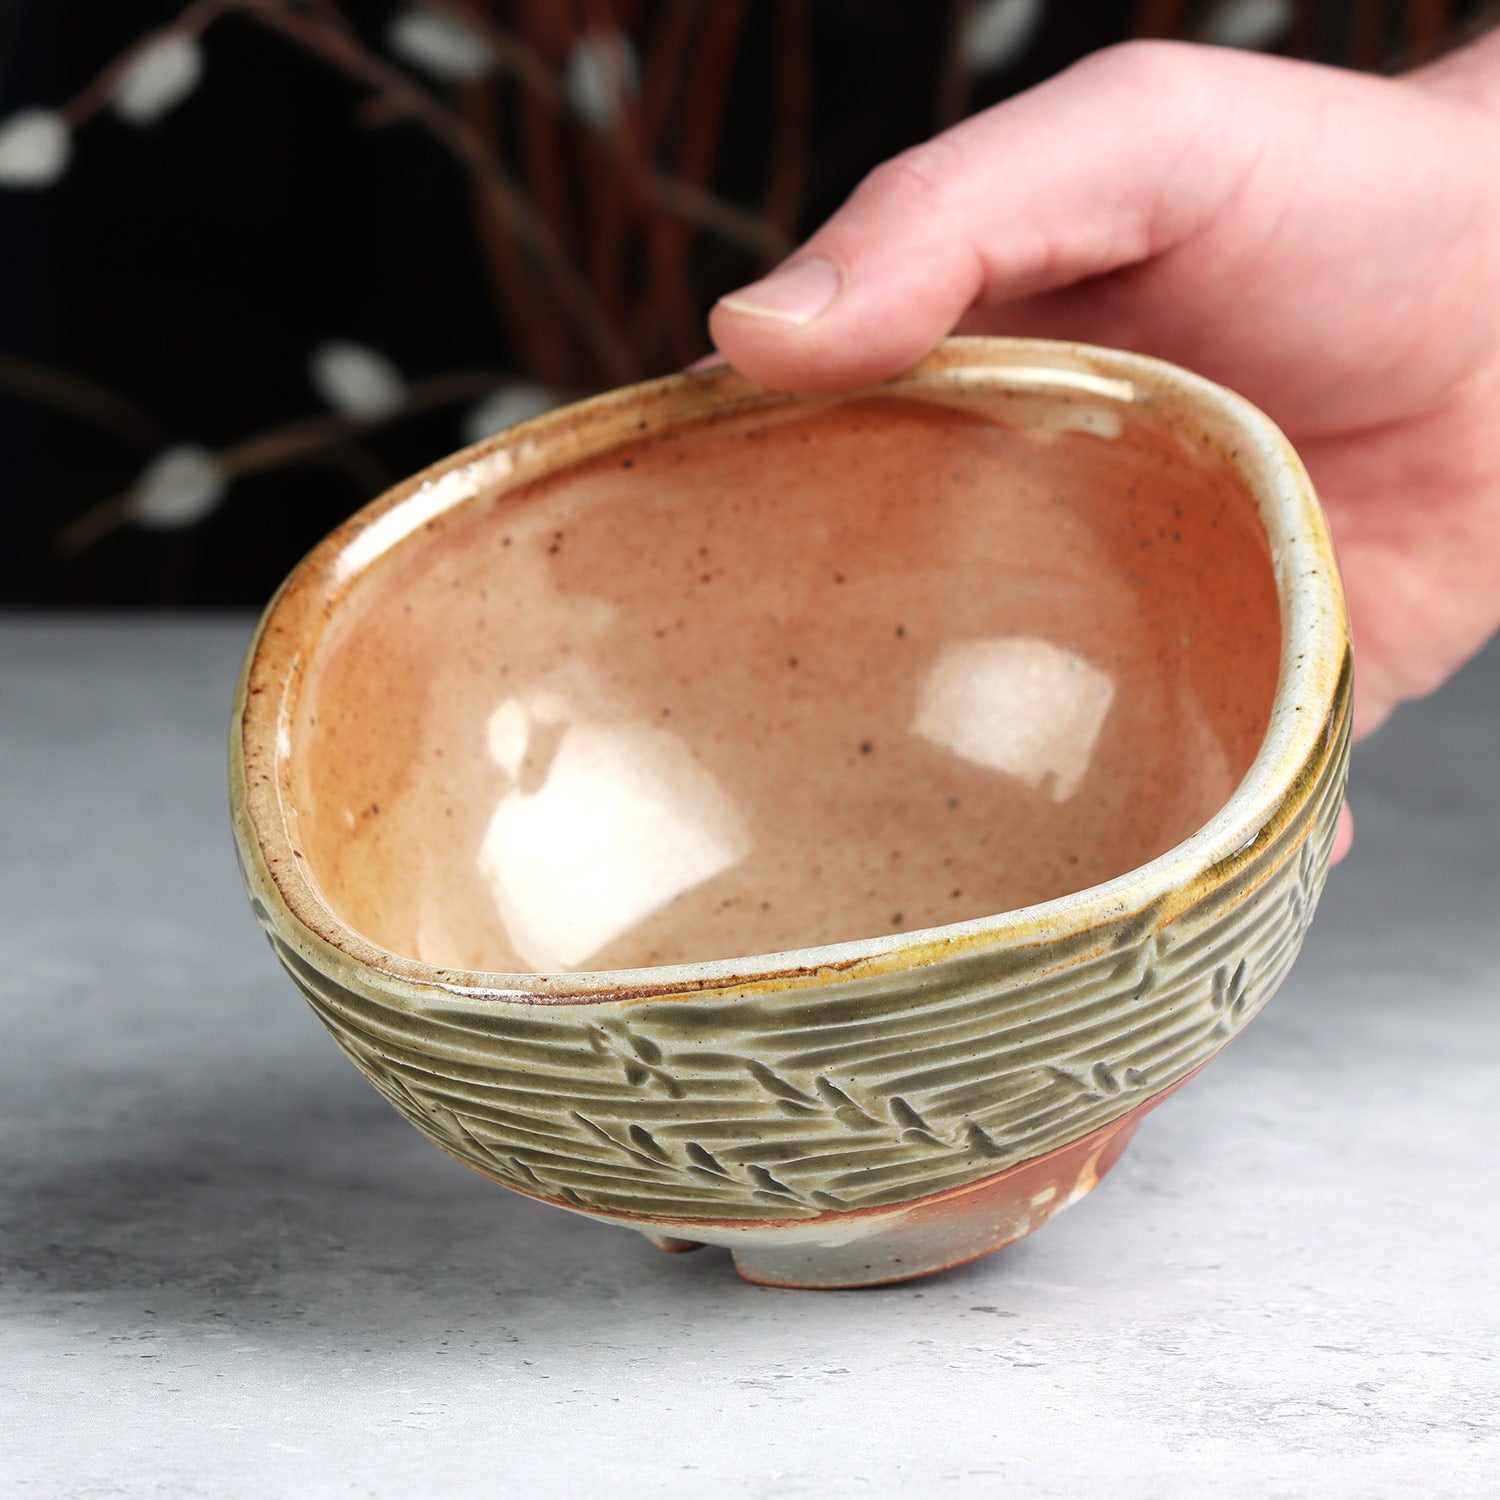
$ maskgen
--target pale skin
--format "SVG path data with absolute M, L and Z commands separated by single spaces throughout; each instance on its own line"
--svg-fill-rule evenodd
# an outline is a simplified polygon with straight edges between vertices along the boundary
M 1500 32 L 1395 80 L 1181 43 L 1132 43 L 1096 54 L 1032 91 L 978 115 L 877 169 L 823 227 L 773 275 L 720 301 L 710 319 L 717 348 L 732 363 L 768 387 L 799 391 L 844 390 L 878 382 L 911 365 L 949 332 L 1020 333 L 1126 347 L 1184 364 L 1250 397 L 1286 431 L 1306 463 L 1330 517 L 1344 576 L 1356 651 L 1355 733 L 1371 733 L 1400 702 L 1432 692 L 1500 627 Z M 1347 815 L 1337 853 L 1349 847 Z

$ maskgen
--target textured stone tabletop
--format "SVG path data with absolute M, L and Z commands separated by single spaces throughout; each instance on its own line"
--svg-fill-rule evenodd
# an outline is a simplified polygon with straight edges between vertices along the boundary
M 1036 1236 L 971 1266 L 905 1287 L 835 1294 L 766 1290 L 740 1283 L 722 1251 L 668 1258 L 635 1235 L 564 1215 L 485 1183 L 420 1140 L 343 1059 L 273 962 L 242 900 L 228 837 L 223 750 L 230 694 L 247 620 L 163 623 L 0 622 L 0 1493 L 10 1496 L 770 1496 L 869 1494 L 1161 1497 L 1486 1496 L 1500 1495 L 1500 753 L 1500 649 L 1491 651 L 1434 700 L 1408 709 L 1355 759 L 1356 852 L 1335 874 L 1299 966 L 1249 1034 L 1146 1122 L 1119 1168 L 1095 1194 Z

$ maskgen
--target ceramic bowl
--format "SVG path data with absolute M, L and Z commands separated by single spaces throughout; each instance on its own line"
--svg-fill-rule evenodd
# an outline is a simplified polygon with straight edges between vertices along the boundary
M 232 726 L 233 817 L 248 894 L 279 958 L 340 1046 L 393 1106 L 442 1149 L 510 1189 L 643 1233 L 667 1249 L 723 1244 L 751 1281 L 843 1287 L 905 1279 L 972 1259 L 1035 1229 L 1101 1179 L 1146 1111 L 1206 1063 L 1265 1003 L 1292 964 L 1323 884 L 1346 774 L 1351 669 L 1344 609 L 1326 526 L 1303 469 L 1279 431 L 1243 400 L 1191 374 L 1142 357 L 1047 342 L 956 339 L 889 386 L 844 397 L 784 397 L 723 370 L 674 376 L 558 410 L 445 460 L 366 507 L 302 562 L 269 608 L 247 657 Z

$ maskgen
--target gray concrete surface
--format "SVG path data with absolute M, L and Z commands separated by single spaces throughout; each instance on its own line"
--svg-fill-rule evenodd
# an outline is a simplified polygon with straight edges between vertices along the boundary
M 1500 1493 L 1500 1170 L 1500 650 L 1493 649 L 1435 700 L 1408 710 L 1356 760 L 1357 849 L 1332 882 L 1300 965 L 1265 1015 L 1196 1082 L 1152 1117 L 1109 1182 L 1041 1234 L 975 1265 L 906 1287 L 852 1294 L 769 1291 L 739 1283 L 721 1252 L 667 1258 L 635 1236 L 545 1209 L 472 1176 L 415 1136 L 338 1054 L 268 954 L 240 895 L 227 833 L 222 752 L 228 700 L 247 621 L 2 623 L 0 633 L 0 1491 L 8 1496 L 708 1496 L 885 1495 L 1490 1497 Z

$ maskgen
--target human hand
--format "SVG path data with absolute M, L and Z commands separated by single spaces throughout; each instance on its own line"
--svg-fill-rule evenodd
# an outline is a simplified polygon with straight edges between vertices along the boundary
M 719 350 L 762 384 L 797 391 L 849 389 L 886 379 L 913 363 L 950 331 L 1027 334 L 1120 346 L 1177 361 L 1243 393 L 1280 424 L 1305 460 L 1329 515 L 1344 573 L 1357 659 L 1355 733 L 1372 731 L 1400 701 L 1432 691 L 1500 625 L 1500 34 L 1431 68 L 1395 80 L 1184 44 L 1130 44 L 1095 55 L 1028 93 L 981 114 L 876 170 L 839 212 L 773 276 L 719 302 L 710 322 Z

